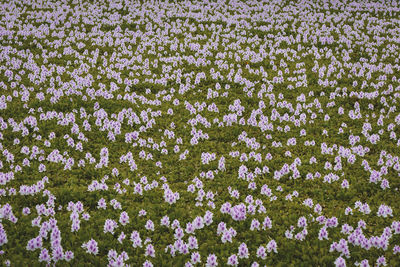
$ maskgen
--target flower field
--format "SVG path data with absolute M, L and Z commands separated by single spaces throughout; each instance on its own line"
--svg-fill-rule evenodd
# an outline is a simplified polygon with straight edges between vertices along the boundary
M 369 266 L 400 266 L 400 3 L 396 1 L 200 1 L 37 1 L 7 1 L 0 2 L 0 266 Z

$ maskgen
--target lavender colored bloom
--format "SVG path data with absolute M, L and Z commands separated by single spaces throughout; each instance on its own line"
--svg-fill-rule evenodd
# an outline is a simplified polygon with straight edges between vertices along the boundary
M 304 217 L 300 217 L 298 220 L 298 226 L 299 228 L 303 228 L 307 226 L 307 221 L 305 217 L 303 216 Z
M 106 209 L 106 205 L 107 205 L 105 200 L 106 199 L 102 198 L 98 201 L 98 209 L 102 208 L 100 209 Z
M 31 212 L 29 207 L 27 207 L 23 208 L 23 212 L 22 210 L 23 215 L 29 215 Z
M 97 255 L 99 250 L 98 247 L 98 246 L 97 242 L 93 239 L 90 240 L 82 245 L 83 248 L 85 248 L 87 253 Z
M 143 267 L 153 267 L 153 264 L 148 260 L 147 260 L 143 263 Z
M 191 255 L 191 260 L 192 264 L 196 264 L 201 262 L 200 258 L 200 254 L 197 252 L 193 252 Z
M 251 223 L 250 230 L 252 231 L 261 229 L 260 228 L 260 223 L 257 219 L 253 219 Z
M 118 242 L 122 244 L 123 241 L 126 237 L 127 236 L 123 233 L 125 232 L 121 232 L 121 233 L 118 238 Z
M 377 213 L 378 217 L 383 217 L 385 218 L 389 216 L 393 216 L 392 212 L 392 208 L 386 205 L 382 204 L 379 208 Z
M 267 255 L 266 252 L 266 250 L 264 246 L 259 246 L 257 250 L 257 257 L 262 258 L 260 259 L 265 259 Z
M 241 221 L 246 219 L 246 208 L 245 204 L 242 203 L 233 207 L 232 208 L 230 213 L 232 217 L 235 221 Z
M 71 251 L 66 251 L 64 254 L 64 258 L 67 262 L 71 261 L 74 257 L 74 253 Z
M 332 228 L 337 227 L 338 223 L 338 221 L 336 217 L 331 217 L 333 218 L 328 218 L 325 223 L 328 228 Z
M 277 253 L 277 244 L 275 240 L 271 240 L 267 245 L 267 250 L 269 253 L 273 251 L 275 252 L 273 253 Z
M 249 256 L 249 252 L 246 244 L 245 243 L 241 243 L 238 249 L 238 256 L 240 259 L 244 258 L 248 258 Z
M 169 218 L 166 214 L 164 217 L 163 216 L 160 222 L 160 224 L 164 226 L 169 227 L 170 221 L 169 222 Z
M 380 265 L 384 266 L 387 266 L 386 259 L 384 256 L 382 256 L 378 258 L 376 262 L 376 266 L 382 266 Z
M 189 236 L 188 241 L 189 250 L 190 249 L 198 249 L 198 242 L 196 237 L 194 236 Z
M 118 227 L 117 223 L 113 220 L 111 219 L 108 219 L 105 221 L 104 228 L 103 232 L 105 233 L 109 233 L 108 232 L 112 234 L 114 234 L 114 229 Z
M 39 262 L 48 262 L 48 264 L 51 260 L 51 258 L 47 249 L 45 248 L 43 248 L 40 253 L 39 258 Z
M 328 232 L 326 227 L 322 227 L 319 232 L 318 239 L 322 241 L 324 239 L 328 240 Z
M 147 230 L 154 231 L 154 223 L 150 220 L 149 219 L 146 223 L 145 227 Z
M 238 259 L 236 254 L 231 255 L 228 259 L 227 264 L 227 265 L 232 266 L 237 266 L 239 264 Z
M 370 267 L 369 263 L 367 259 L 362 260 L 360 263 L 356 263 L 355 265 L 361 267 Z
M 154 248 L 152 244 L 148 244 L 146 247 L 145 256 L 150 256 L 154 258 L 155 256 L 155 252 Z
M 336 259 L 334 263 L 336 267 L 346 267 L 346 263 L 344 259 L 341 257 L 340 257 Z
M 207 258 L 206 267 L 214 267 L 218 266 L 217 257 L 215 254 L 209 254 L 209 256 Z

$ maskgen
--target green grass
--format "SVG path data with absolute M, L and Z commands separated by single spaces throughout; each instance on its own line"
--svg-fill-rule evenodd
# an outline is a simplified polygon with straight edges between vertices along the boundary
M 17 51 L 0 58 L 0 81 L 5 85 L 1 92 L 2 98 L 12 97 L 0 114 L 7 127 L 1 126 L 0 148 L 13 154 L 14 162 L 7 161 L 7 153 L 0 153 L 1 173 L 13 172 L 17 165 L 23 167 L 9 183 L 0 185 L 7 193 L 1 197 L 0 205 L 9 203 L 18 221 L 15 225 L 5 218 L 0 219 L 9 240 L 0 247 L 4 254 L 0 255 L 1 264 L 9 259 L 12 266 L 45 266 L 38 261 L 40 250 L 26 251 L 27 242 L 38 235 L 40 227 L 32 227 L 32 221 L 37 215 L 36 206 L 49 200 L 42 192 L 32 196 L 22 196 L 18 193 L 21 185 L 32 185 L 45 176 L 50 180 L 44 187 L 54 195 L 57 224 L 61 232 L 63 249 L 74 251 L 74 258 L 71 262 L 61 261 L 58 266 L 103 266 L 108 264 L 107 254 L 110 249 L 129 254 L 126 264 L 139 267 L 148 259 L 156 266 L 184 266 L 190 259 L 190 254 L 172 256 L 164 251 L 167 246 L 175 243 L 174 230 L 160 225 L 160 219 L 165 215 L 178 220 L 182 228 L 209 210 L 213 212 L 213 223 L 195 232 L 203 267 L 210 253 L 217 254 L 219 266 L 225 266 L 229 256 L 237 252 L 239 244 L 246 242 L 251 258 L 239 260 L 239 266 L 249 266 L 255 261 L 266 266 L 332 266 L 341 253 L 329 251 L 331 244 L 347 237 L 340 230 L 345 222 L 356 228 L 360 219 L 368 224 L 363 232 L 367 238 L 380 235 L 400 215 L 398 171 L 391 167 L 383 177 L 389 181 L 390 187 L 384 190 L 369 181 L 370 173 L 360 165 L 365 159 L 373 170 L 381 170 L 380 158 L 387 163 L 382 151 L 393 157 L 398 156 L 398 141 L 390 138 L 389 123 L 395 123 L 393 131 L 398 135 L 399 126 L 395 121 L 399 107 L 395 93 L 399 84 L 394 66 L 398 61 L 396 12 L 388 13 L 363 10 L 344 13 L 331 5 L 299 10 L 289 0 L 275 5 L 271 10 L 259 6 L 251 11 L 227 3 L 209 7 L 200 19 L 197 15 L 206 5 L 199 0 L 191 11 L 187 3 L 153 4 L 142 2 L 136 6 L 124 2 L 121 9 L 108 3 L 70 1 L 65 5 L 66 15 L 43 39 L 33 35 L 53 20 L 44 17 L 55 8 L 56 2 L 39 7 L 29 3 L 16 5 L 22 9 L 11 29 L 15 40 L 3 35 L 0 39 L 2 49 L 9 46 Z M 349 244 L 351 258 L 345 260 L 348 266 L 367 258 L 372 266 L 380 256 L 385 256 L 388 266 L 397 266 L 400 262 L 392 247 L 400 244 L 400 235 L 393 234 L 387 250 L 373 248 L 366 250 Z M 261 131 L 260 127 L 235 123 L 220 128 L 214 119 L 222 122 L 237 98 L 245 109 L 240 117 L 247 122 L 264 101 L 265 108 L 260 109 L 273 125 L 273 130 Z M 229 215 L 220 213 L 221 205 L 229 201 L 233 206 L 245 201 L 247 195 L 262 201 L 267 213 L 248 215 L 245 221 L 237 222 Z M 357 156 L 354 165 L 342 157 L 342 169 L 337 171 L 324 169 L 326 161 L 334 164 L 340 147 L 351 149 L 350 135 L 361 137 L 357 145 L 371 149 L 365 156 Z M 320 241 L 317 236 L 322 225 L 313 220 L 319 215 L 301 203 L 308 197 L 323 207 L 322 214 L 328 218 L 336 216 L 340 226 L 328 229 L 329 240 Z M 90 217 L 89 221 L 81 220 L 79 232 L 71 233 L 70 212 L 66 209 L 70 201 L 81 201 Z M 198 190 L 192 194 L 186 190 L 196 177 L 203 181 L 203 192 L 213 191 L 215 208 L 209 207 L 205 196 L 201 206 L 195 206 Z M 302 216 L 307 216 L 308 234 L 304 241 L 286 239 L 285 233 Z M 91 84 L 68 93 L 68 85 L 55 103 L 49 88 L 60 89 L 64 83 L 92 76 Z M 156 250 L 156 258 L 145 257 L 145 247 L 133 248 L 130 239 L 131 231 L 139 231 L 143 244 L 148 237 Z M 280 170 L 285 163 L 292 164 L 296 158 L 301 159 L 300 178 L 292 179 L 290 174 L 274 180 L 274 172 Z M 243 164 L 253 173 L 267 165 L 270 172 L 255 175 L 256 190 L 249 189 L 249 181 L 238 179 L 238 168 Z M 127 211 L 131 222 L 125 226 L 119 225 L 114 235 L 102 232 L 106 218 L 118 221 L 121 211 Z M 50 163 L 45 158 L 55 149 L 76 162 L 70 170 L 64 170 L 64 163 Z M 222 243 L 216 226 L 222 221 L 238 232 L 232 243 Z M 278 243 L 278 253 L 269 253 L 265 260 L 256 257 L 257 248 L 273 239 Z M 361 132 L 368 115 L 372 128 L 370 135 L 385 130 L 377 144 L 371 144 Z M 134 183 L 138 183 L 145 175 L 150 183 L 157 181 L 159 186 L 140 195 L 134 193 Z M 274 224 L 271 230 L 250 231 L 251 219 L 262 221 L 268 215 Z M 165 202 L 162 177 L 166 178 L 169 189 L 180 194 L 180 199 L 172 205 Z M 74 121 L 63 125 L 63 118 L 39 119 L 46 111 L 74 115 Z M 323 25 L 341 29 L 324 32 L 334 38 L 333 44 L 323 44 L 317 36 Z M 81 245 L 92 238 L 99 243 L 99 254 L 95 256 L 85 252 Z M 106 176 L 109 190 L 89 192 L 87 187 L 94 180 L 101 181 Z M 393 217 L 383 218 L 376 215 L 381 203 L 393 208 Z M 109 150 L 108 167 L 96 168 L 103 147 Z M 306 115 L 306 123 L 272 118 L 273 111 L 299 120 L 301 114 Z M 103 85 L 108 92 L 113 83 L 119 87 L 110 98 L 95 94 Z M 217 159 L 206 166 L 201 163 L 201 152 L 216 153 Z M 355 201 L 369 204 L 372 212 L 366 216 L 354 208 Z M 255 150 L 244 140 L 237 140 L 243 131 L 261 145 Z M 369 93 L 379 91 L 379 96 L 372 99 L 349 96 L 352 91 Z M 252 152 L 262 154 L 261 164 L 251 158 L 241 162 L 240 155 Z M 83 152 L 70 147 L 64 137 L 67 133 L 76 142 L 82 142 Z M 333 18 L 342 14 L 344 23 L 356 32 L 350 33 L 335 24 Z M 21 153 L 21 148 L 26 145 L 31 151 L 34 146 L 44 150 L 35 157 Z M 119 158 L 131 152 L 138 169 L 132 170 L 127 161 L 123 163 Z M 192 145 L 192 128 L 209 136 Z M 96 125 L 95 111 L 101 109 L 108 113 L 100 126 Z M 341 37 L 349 38 L 352 48 L 346 65 L 343 59 L 347 45 Z M 347 115 L 358 103 L 362 118 L 354 120 Z M 329 77 L 319 75 L 316 67 L 336 68 Z M 273 201 L 259 191 L 265 183 L 277 199 Z M 39 126 L 36 130 L 23 121 L 30 115 L 36 117 Z M 240 68 L 242 77 L 255 84 L 249 87 L 244 83 L 233 81 Z M 139 140 L 125 143 L 125 134 L 139 131 Z M 65 23 L 77 14 L 74 8 L 86 10 L 67 29 Z M 338 174 L 339 180 L 330 184 L 324 182 L 324 176 L 330 173 Z M 321 143 L 336 147 L 331 155 L 321 153 Z M 189 56 L 210 60 L 205 66 L 191 63 Z M 206 119 L 211 128 L 201 121 L 193 127 L 188 123 L 198 115 Z M 21 76 L 19 80 L 7 80 L 6 68 Z M 88 141 L 80 140 L 72 130 L 75 123 Z M 25 38 L 16 32 L 29 24 L 32 29 Z M 97 201 L 103 197 L 107 202 L 107 210 L 97 209 Z M 226 171 L 218 170 L 218 161 L 222 155 L 226 160 Z M 114 198 L 122 204 L 122 210 L 114 210 L 109 203 Z M 11 11 L 0 12 L 0 26 L 4 27 L 9 19 L 4 14 Z M 230 197 L 228 186 L 241 192 L 239 199 Z M 155 223 L 154 233 L 144 228 L 148 218 Z M 198 43 L 202 52 L 197 54 L 189 48 L 189 43 Z M 113 188 L 116 182 L 128 190 L 119 195 Z M 115 30 L 118 25 L 121 29 L 120 44 L 116 44 Z M 11 59 L 23 60 L 20 68 L 12 68 Z M 117 66 L 141 54 L 143 61 L 135 60 L 124 66 Z M 214 171 L 214 180 L 199 177 L 209 171 Z M 203 71 L 207 76 L 195 85 L 196 75 Z M 306 179 L 307 173 L 321 173 L 321 178 Z M 85 158 L 87 151 L 97 160 L 93 165 Z M 196 114 L 192 114 L 185 106 L 186 101 L 196 108 Z M 206 110 L 212 102 L 218 107 L 219 113 Z M 126 90 L 125 79 L 139 81 Z M 350 189 L 341 189 L 342 179 L 348 179 Z M 291 201 L 284 198 L 295 191 L 300 195 Z M 127 236 L 121 245 L 117 239 L 122 230 Z M 91 5 L 104 8 L 101 14 L 89 9 Z M 114 23 L 108 21 L 113 13 L 122 17 Z M 114 39 L 112 46 L 96 30 Z M 50 238 L 43 240 L 43 246 L 51 251 Z M 267 78 L 254 72 L 262 67 L 267 73 Z M 364 74 L 358 74 L 365 59 L 372 65 L 364 66 Z M 52 73 L 40 80 L 43 67 Z M 320 86 L 326 80 L 337 81 L 336 85 Z M 21 210 L 29 206 L 32 214 L 24 216 Z M 296 146 L 287 146 L 289 138 L 296 138 Z M 59 38 L 53 33 L 65 30 L 65 38 Z M 307 97 L 303 104 L 296 99 L 302 93 Z M 180 155 L 186 150 L 190 151 L 185 160 L 180 160 Z M 376 87 L 382 75 L 387 75 L 381 87 Z M 165 129 L 174 132 L 173 139 L 164 134 Z M 20 95 L 24 91 L 29 93 L 29 99 L 23 100 Z M 45 173 L 38 170 L 40 163 L 47 165 Z M 344 215 L 347 207 L 353 208 L 353 215 Z M 141 209 L 148 211 L 146 217 L 137 216 Z M 343 122 L 347 125 L 342 134 L 337 133 Z M 92 64 L 93 54 L 98 49 L 98 60 Z M 63 74 L 57 74 L 57 66 L 67 69 Z M 46 94 L 43 101 L 36 98 L 38 92 Z M 91 126 L 90 132 L 83 127 L 85 119 Z M 231 151 L 240 151 L 239 157 L 230 157 Z M 53 47 L 60 39 L 66 42 L 58 48 Z M 72 48 L 72 54 L 62 54 L 66 47 Z M 384 114 L 383 126 L 378 125 L 380 114 Z M 153 82 L 165 78 L 167 86 Z M 112 176 L 112 168 L 118 168 L 119 176 Z M 142 151 L 153 159 L 139 158 Z M 313 140 L 316 146 L 306 146 L 304 142 Z M 217 60 L 217 54 L 226 52 L 226 57 Z M 282 71 L 283 82 L 274 81 Z M 31 166 L 23 166 L 23 159 L 29 159 Z M 231 23 L 218 13 L 234 18 Z M 17 191 L 16 195 L 7 194 L 11 187 Z M 84 23 L 83 17 L 93 19 L 93 23 Z M 49 132 L 54 132 L 57 138 L 49 140 Z M 385 66 L 391 66 L 394 71 L 385 73 Z M 24 126 L 29 130 L 29 135 L 22 136 Z M 294 41 L 299 33 L 301 48 Z M 300 136 L 300 129 L 306 129 L 307 136 Z M 309 164 L 310 157 L 316 157 L 317 163 Z M 77 166 L 80 159 L 85 159 L 85 166 Z M 282 143 L 282 147 L 273 147 L 273 141 Z M 304 29 L 308 27 L 309 32 L 305 43 Z M 180 33 L 173 33 L 174 26 L 182 29 Z M 210 97 L 209 92 L 218 92 L 218 97 Z M 344 108 L 344 115 L 338 114 L 338 107 Z M 163 33 L 168 24 L 172 25 L 167 34 Z M 50 148 L 44 145 L 45 140 L 52 142 Z M 198 107 L 203 103 L 207 105 L 201 112 Z M 391 106 L 397 108 L 395 112 L 388 113 Z M 375 36 L 386 38 L 377 43 Z M 126 178 L 131 182 L 127 187 L 123 182 Z M 166 114 L 169 109 L 173 109 L 174 115 Z M 162 168 L 155 166 L 158 161 L 162 162 Z M 84 48 L 77 48 L 80 42 L 85 44 Z M 33 56 L 29 63 L 25 54 Z M 50 218 L 42 215 L 42 223 Z M 174 152 L 175 145 L 179 145 L 179 152 Z M 272 160 L 264 159 L 271 152 Z M 370 61 L 376 53 L 376 63 Z M 342 68 L 342 78 L 336 77 Z M 218 71 L 222 77 L 212 77 Z M 371 30 L 375 25 L 381 32 Z M 324 129 L 328 131 L 328 136 L 322 135 Z M 120 133 L 114 129 L 119 123 Z M 232 69 L 232 80 L 227 78 Z M 271 27 L 267 32 L 261 27 Z M 115 141 L 109 137 L 114 132 Z M 148 69 L 143 68 L 147 59 Z M 218 82 L 222 89 L 215 89 Z M 291 158 L 284 154 L 291 151 Z M 364 22 L 357 27 L 356 21 Z M 324 121 L 325 114 L 331 119 Z M 295 234 L 302 230 L 296 227 Z M 186 86 L 191 89 L 180 91 Z M 56 51 L 60 56 L 50 54 Z M 393 91 L 387 91 L 391 84 Z M 11 117 L 19 127 L 14 126 Z M 153 31 L 146 30 L 152 25 Z

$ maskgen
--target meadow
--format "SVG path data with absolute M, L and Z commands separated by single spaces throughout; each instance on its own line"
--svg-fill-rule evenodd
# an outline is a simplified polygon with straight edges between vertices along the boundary
M 0 261 L 3 266 L 366 266 L 400 266 L 400 5 L 398 1 L 279 1 L 77 1 L 16 1 L 6 0 L 0 2 Z

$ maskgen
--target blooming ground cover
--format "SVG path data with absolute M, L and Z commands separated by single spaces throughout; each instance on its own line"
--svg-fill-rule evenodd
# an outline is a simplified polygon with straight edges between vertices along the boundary
M 400 6 L 398 1 L 363 2 L 335 1 L 185 1 L 176 3 L 115 1 L 8 1 L 0 3 L 0 259 L 2 264 L 14 266 L 107 266 L 354 266 L 400 266 L 400 260 L 400 116 L 399 112 L 400 90 Z

